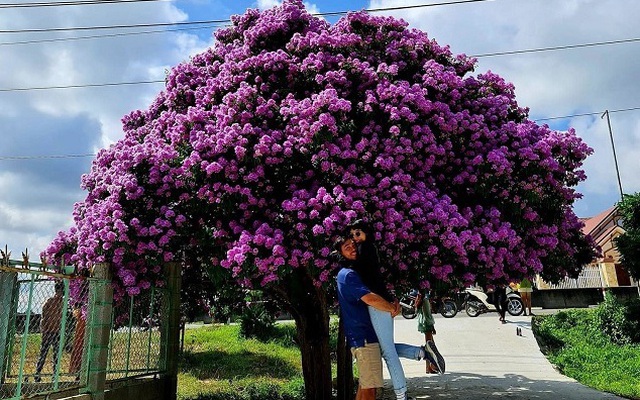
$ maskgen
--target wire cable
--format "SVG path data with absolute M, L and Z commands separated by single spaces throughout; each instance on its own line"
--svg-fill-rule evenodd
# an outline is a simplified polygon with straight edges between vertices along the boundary
M 84 40 L 110 38 L 125 36 L 142 35 L 148 34 L 165 33 L 184 31 L 188 31 L 204 29 L 210 29 L 220 27 L 215 25 L 208 26 L 203 26 L 186 28 L 179 28 L 159 30 L 153 30 L 134 32 L 126 32 L 107 34 L 83 36 L 42 39 L 18 41 L 12 42 L 0 42 L 0 46 L 24 45 L 40 43 L 47 43 L 60 42 Z
M 50 155 L 45 155 L 23 156 L 0 156 L 0 161 L 32 160 L 49 159 L 72 159 L 93 157 L 97 155 L 94 153 L 86 153 L 84 154 L 72 154 Z
M 77 30 L 124 29 L 146 27 L 159 27 L 201 25 L 189 27 L 159 30 L 151 30 L 135 32 L 124 32 L 109 34 L 71 37 L 29 40 L 10 42 L 0 42 L 0 46 L 20 45 L 69 41 L 94 39 L 109 38 L 124 36 L 150 34 L 216 28 L 231 23 L 227 20 L 216 20 L 185 22 L 104 26 L 65 28 L 49 28 L 22 30 L 0 30 L 0 34 L 20 33 L 55 32 Z M 544 52 L 604 46 L 640 42 L 640 37 L 614 40 L 546 47 L 475 54 L 469 56 L 475 58 L 483 58 Z M 372 12 L 388 11 L 446 5 L 451 5 L 491 0 L 461 0 L 448 2 L 370 9 L 366 9 L 363 11 Z M 352 11 L 337 11 L 312 14 L 319 16 L 325 16 L 345 14 Z M 136 1 L 164 1 L 162 0 L 111 0 L 111 2 Z
M 22 161 L 27 160 L 50 159 L 61 159 L 80 158 L 95 157 L 96 153 L 85 153 L 83 154 L 71 154 L 49 155 L 25 156 L 0 156 L 0 161 L 11 161 L 15 160 Z M 551 120 L 598 115 L 603 114 L 599 110 L 598 112 L 594 112 L 552 117 L 536 119 L 534 120 L 535 122 Z M 634 107 L 613 110 L 609 110 L 609 113 L 627 112 L 640 110 L 640 106 Z
M 451 5 L 455 5 L 473 3 L 491 1 L 496 1 L 494 0 L 458 0 L 456 1 L 450 1 L 437 3 L 414 5 L 401 6 L 391 7 L 387 7 L 371 9 L 363 9 L 363 11 L 368 12 L 374 12 L 391 11 L 404 10 L 437 6 Z M 354 11 L 336 11 L 334 12 L 314 13 L 311 15 L 318 16 L 329 16 L 344 15 Z
M 630 38 L 628 39 L 623 39 L 607 41 L 596 42 L 577 44 L 566 45 L 519 50 L 505 51 L 472 55 L 469 57 L 479 58 L 494 57 L 498 56 L 513 55 L 533 53 L 562 50 L 566 50 L 592 47 L 610 45 L 623 44 L 627 43 L 640 42 L 640 38 Z
M 168 1 L 166 0 L 77 0 L 73 1 L 44 2 L 11 3 L 0 3 L 0 9 L 19 8 L 53 7 L 66 6 L 95 5 L 117 4 L 128 3 L 149 2 Z
M 157 27 L 182 26 L 213 24 L 225 24 L 230 22 L 226 20 L 211 20 L 207 21 L 175 22 L 161 23 L 131 24 L 95 26 L 76 27 L 56 28 L 34 28 L 15 30 L 0 30 L 0 34 L 11 34 L 34 33 L 64 32 L 73 31 L 101 30 L 118 29 L 144 28 Z
M 541 118 L 535 119 L 534 122 L 553 120 L 573 118 L 580 117 L 588 116 L 601 115 L 602 111 L 594 112 L 585 113 L 560 116 Z M 609 113 L 617 113 L 622 112 L 635 111 L 640 110 L 640 106 L 636 107 L 633 107 L 621 109 L 612 110 L 608 110 Z
M 43 90 L 66 89 L 91 88 L 98 87 L 125 86 L 132 85 L 153 84 L 164 83 L 164 80 L 150 80 L 148 81 L 117 82 L 107 83 L 93 84 L 75 85 L 53 86 L 32 87 L 14 88 L 0 88 L 0 92 L 11 92 L 30 91 Z
M 177 26 L 211 24 L 231 24 L 231 19 L 225 19 L 223 20 L 212 20 L 194 21 L 176 22 L 158 23 L 136 24 L 111 25 L 103 26 L 68 27 L 64 28 L 34 28 L 14 30 L 0 30 L 0 34 L 36 33 L 49 32 L 81 31 L 92 30 L 120 29 L 141 28 L 158 27 Z M 426 4 L 391 7 L 371 9 L 364 9 L 361 11 L 370 12 L 391 11 L 420 8 L 461 4 L 494 1 L 496 0 L 455 0 L 443 2 Z M 354 10 L 341 11 L 318 13 L 311 13 L 315 16 L 325 16 L 342 15 L 354 12 Z
M 177 28 L 170 30 L 158 30 L 134 32 L 125 32 L 109 34 L 64 38 L 57 38 L 11 42 L 0 42 L 0 46 L 74 40 L 79 40 L 144 34 L 161 33 L 172 31 L 212 28 L 211 24 L 223 24 L 231 21 L 227 20 L 219 20 L 184 22 L 149 24 L 103 26 L 99 27 L 61 28 L 52 28 L 56 31 L 100 29 L 111 29 L 120 28 L 174 26 L 210 24 L 209 26 L 201 26 L 185 28 Z M 625 39 L 568 45 L 487 53 L 473 55 L 469 57 L 479 58 L 522 54 L 572 49 L 639 42 L 640 38 Z M 17 88 L 0 88 L 0 92 L 15 92 L 35 90 L 69 89 L 93 87 L 103 87 L 148 84 L 163 83 L 159 80 L 152 81 L 124 82 L 79 85 Z M 491 1 L 494 0 L 459 0 L 446 2 L 383 8 L 367 9 L 363 11 L 372 12 L 417 8 Z M 37 30 L 5 31 L 0 30 L 0 33 L 34 32 L 51 31 L 50 29 L 39 29 Z M 312 14 L 325 16 L 350 13 L 352 10 Z M 128 0 L 105 0 L 115 2 Z M 97 0 L 84 0 L 88 2 Z M 563 117 L 552 117 L 558 119 Z

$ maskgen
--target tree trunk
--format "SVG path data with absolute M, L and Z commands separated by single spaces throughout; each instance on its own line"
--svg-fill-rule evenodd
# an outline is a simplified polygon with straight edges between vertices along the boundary
M 302 366 L 305 388 L 305 400 L 327 400 L 332 398 L 331 368 L 329 338 L 329 317 L 326 296 L 322 288 L 315 287 L 310 276 L 301 268 L 293 273 L 287 281 L 281 283 L 274 293 L 280 300 L 284 300 L 284 304 L 291 313 L 296 323 L 298 342 L 301 353 Z
M 337 345 L 337 400 L 349 400 L 353 399 L 354 391 L 354 386 L 352 360 L 352 356 L 346 338 L 342 318 L 340 318 Z
M 298 338 L 301 352 L 303 373 L 305 384 L 306 400 L 326 400 L 332 398 L 331 366 L 330 359 L 329 336 L 328 314 L 326 310 L 326 305 L 323 301 L 321 305 L 317 303 L 309 308 L 316 308 L 316 310 L 309 309 L 296 320 L 296 324 L 298 333 Z M 325 309 L 321 312 L 321 307 Z

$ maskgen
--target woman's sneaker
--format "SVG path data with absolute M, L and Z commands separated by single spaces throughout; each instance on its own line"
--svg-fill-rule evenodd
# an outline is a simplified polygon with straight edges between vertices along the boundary
M 444 359 L 438 350 L 435 344 L 432 340 L 428 340 L 424 346 L 426 357 L 433 364 L 438 368 L 438 372 L 442 374 L 445 372 L 445 361 Z

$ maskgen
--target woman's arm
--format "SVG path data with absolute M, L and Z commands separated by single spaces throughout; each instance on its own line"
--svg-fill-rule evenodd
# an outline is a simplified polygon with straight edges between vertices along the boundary
M 399 314 L 400 306 L 398 302 L 392 303 L 389 302 L 382 297 L 375 293 L 370 293 L 361 297 L 361 299 L 364 303 L 377 309 L 383 311 L 390 312 L 392 317 L 394 317 Z

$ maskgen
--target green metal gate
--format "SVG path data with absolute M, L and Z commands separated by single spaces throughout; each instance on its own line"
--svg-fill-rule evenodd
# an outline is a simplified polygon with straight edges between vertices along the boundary
M 107 382 L 163 373 L 166 369 L 168 328 L 167 311 L 170 297 L 165 288 L 152 288 L 136 296 L 130 296 L 114 307 L 110 279 L 52 272 L 39 264 L 2 260 L 0 267 L 0 399 L 11 400 L 63 391 L 88 394 L 96 384 L 91 374 L 101 374 Z M 70 266 L 67 271 L 75 271 Z

